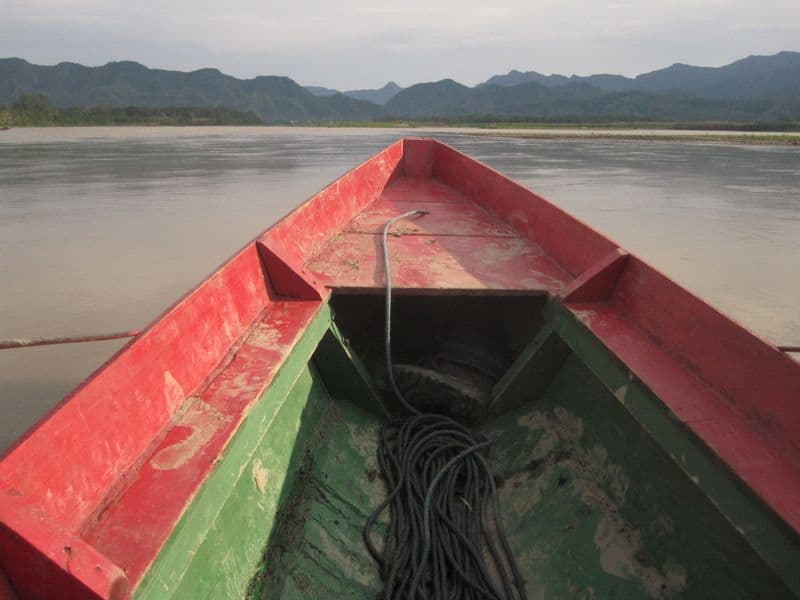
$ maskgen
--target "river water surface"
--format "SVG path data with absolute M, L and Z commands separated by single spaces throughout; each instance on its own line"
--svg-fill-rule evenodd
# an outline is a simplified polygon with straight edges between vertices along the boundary
M 115 128 L 15 129 L 0 132 L 0 338 L 64 335 L 142 328 L 246 242 L 321 187 L 409 131 L 405 130 L 256 128 Z M 752 146 L 690 142 L 514 139 L 449 134 L 436 136 L 509 175 L 584 220 L 773 343 L 800 345 L 800 148 L 789 146 Z M 0 450 L 8 445 L 125 342 L 110 342 L 0 351 Z

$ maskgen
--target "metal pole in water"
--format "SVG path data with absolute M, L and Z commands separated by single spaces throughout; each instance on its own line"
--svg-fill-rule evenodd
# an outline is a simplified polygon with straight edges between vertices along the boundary
M 43 337 L 35 338 L 16 338 L 0 340 L 0 350 L 5 349 L 24 348 L 29 347 L 51 345 L 102 341 L 134 337 L 139 334 L 141 330 L 132 330 L 132 331 L 76 336 Z

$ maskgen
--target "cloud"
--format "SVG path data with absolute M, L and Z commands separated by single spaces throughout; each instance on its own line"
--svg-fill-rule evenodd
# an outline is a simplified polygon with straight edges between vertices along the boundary
M 620 72 L 630 75 L 679 62 L 717 66 L 749 54 L 795 49 L 800 35 L 800 4 L 796 0 L 753 3 L 742 0 L 708 0 L 573 2 L 508 0 L 504 2 L 407 0 L 402 3 L 383 4 L 362 0 L 275 2 L 233 0 L 223 3 L 200 0 L 155 1 L 89 0 L 3 0 L 3 17 L 0 21 L 0 56 L 20 56 L 46 65 L 65 60 L 97 65 L 112 60 L 131 59 L 159 68 L 192 69 L 212 66 L 241 78 L 264 74 L 287 74 L 302 82 L 342 88 L 379 86 L 391 78 L 403 84 L 452 77 L 470 85 L 513 68 L 565 73 Z

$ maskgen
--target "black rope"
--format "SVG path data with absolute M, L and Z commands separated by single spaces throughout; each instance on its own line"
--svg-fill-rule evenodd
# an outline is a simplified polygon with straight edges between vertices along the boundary
M 363 531 L 366 546 L 378 564 L 384 585 L 381 597 L 387 599 L 477 600 L 481 599 L 504 600 L 526 599 L 524 585 L 502 525 L 501 510 L 495 481 L 487 462 L 490 440 L 480 433 L 474 432 L 447 416 L 423 413 L 405 400 L 394 379 L 391 358 L 391 276 L 389 267 L 388 230 L 398 220 L 425 211 L 413 211 L 390 220 L 383 229 L 383 249 L 386 274 L 386 355 L 389 381 L 395 395 L 410 416 L 392 419 L 379 430 L 377 458 L 381 474 L 389 489 L 388 496 L 368 518 Z M 378 518 L 389 507 L 390 523 L 381 549 L 374 544 L 372 532 Z
M 390 261 L 388 247 L 388 236 L 390 228 L 396 221 L 416 215 L 422 216 L 428 214 L 428 211 L 420 210 L 413 210 L 395 217 L 388 221 L 384 227 L 382 238 L 382 244 L 384 267 L 386 278 L 386 297 L 385 312 L 386 316 L 385 339 L 385 349 L 386 365 L 390 384 L 395 396 L 406 410 L 413 414 L 420 414 L 420 411 L 408 403 L 399 389 L 394 376 L 391 355 L 391 296 L 392 290 Z

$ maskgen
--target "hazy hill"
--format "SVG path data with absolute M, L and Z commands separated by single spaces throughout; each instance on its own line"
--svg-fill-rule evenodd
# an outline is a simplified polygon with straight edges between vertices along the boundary
M 513 70 L 504 75 L 495 75 L 477 87 L 490 85 L 503 86 L 515 86 L 523 83 L 534 82 L 550 87 L 560 86 L 570 82 L 588 83 L 604 91 L 623 91 L 636 90 L 660 93 L 678 91 L 709 98 L 749 98 L 763 96 L 788 96 L 800 94 L 800 53 L 787 51 L 771 56 L 751 56 L 721 67 L 701 67 L 679 64 L 629 78 L 619 75 L 604 74 L 585 76 L 543 75 L 535 71 L 522 72 Z
M 404 88 L 402 88 L 392 81 L 388 83 L 380 89 L 367 89 L 347 90 L 343 92 L 330 88 L 318 86 L 305 86 L 305 88 L 315 95 L 324 97 L 339 93 L 355 99 L 367 101 L 380 105 L 384 105 L 395 95 Z
M 447 79 L 436 82 L 417 84 L 404 89 L 393 97 L 384 107 L 385 111 L 392 116 L 418 118 L 427 118 L 448 116 L 459 117 L 468 115 L 489 114 L 493 107 L 488 97 L 479 89 L 467 87 L 451 79 Z
M 777 97 L 733 99 L 706 98 L 684 93 L 659 94 L 637 90 L 608 92 L 587 83 L 570 80 L 564 85 L 548 86 L 533 82 L 509 86 L 488 85 L 474 88 L 463 86 L 451 80 L 414 85 L 400 92 L 383 108 L 390 117 L 410 119 L 492 118 L 498 119 L 559 120 L 664 120 L 755 121 L 770 122 L 800 119 L 800 96 L 789 98 Z
M 321 86 L 302 86 L 316 96 L 328 96 L 340 93 L 342 93 L 334 89 Z
M 585 84 L 569 84 L 552 88 L 535 82 L 524 83 L 513 86 L 489 85 L 471 88 L 449 79 L 437 82 L 418 84 L 399 92 L 384 108 L 389 115 L 404 118 L 437 118 L 486 116 L 493 115 L 511 117 L 537 116 L 544 117 L 572 114 L 560 111 L 565 99 L 573 101 L 582 98 L 596 98 L 602 94 L 599 90 Z
M 222 107 L 256 115 L 266 122 L 366 121 L 390 118 L 455 120 L 459 119 L 580 120 L 744 121 L 751 122 L 800 121 L 800 52 L 783 52 L 773 56 L 749 57 L 719 68 L 699 67 L 678 64 L 632 78 L 609 74 L 580 77 L 513 71 L 472 88 L 450 79 L 414 85 L 403 90 L 392 81 L 379 90 L 351 90 L 343 93 L 327 88 L 301 86 L 288 77 L 262 76 L 242 81 L 213 69 L 184 72 L 151 69 L 134 62 L 117 62 L 94 68 L 65 62 L 54 66 L 37 66 L 19 58 L 0 59 L 0 105 L 10 105 L 26 92 L 44 93 L 57 108 L 94 106 L 156 108 L 183 107 Z
M 72 63 L 63 63 L 53 66 L 38 66 L 18 58 L 0 59 L 0 104 L 11 104 L 25 92 L 42 92 L 58 107 L 107 105 L 112 106 L 166 107 L 173 106 L 223 106 L 245 112 L 252 112 L 268 122 L 343 120 L 372 119 L 381 112 L 376 105 L 337 94 L 326 97 L 316 96 L 287 77 L 261 76 L 247 80 L 240 80 L 213 69 L 185 72 L 150 69 L 138 63 L 128 61 L 109 63 L 100 67 L 87 67 Z
M 491 77 L 486 81 L 477 85 L 476 87 L 495 86 L 511 87 L 526 83 L 538 83 L 545 86 L 550 87 L 567 83 L 569 78 L 559 74 L 545 75 L 535 71 L 529 71 L 523 72 L 516 70 L 512 70 L 504 75 L 496 75 Z
M 635 78 L 637 88 L 655 92 L 664 92 L 674 90 L 690 92 L 703 97 L 726 98 L 738 98 L 768 96 L 788 96 L 800 94 L 800 52 L 782 52 L 771 56 L 751 56 L 718 68 L 699 67 L 682 64 L 675 64 L 667 68 L 640 75 Z
M 380 105 L 384 105 L 401 90 L 404 89 L 392 81 L 379 89 L 371 89 L 349 90 L 344 92 L 345 95 L 356 99 L 368 101 Z

